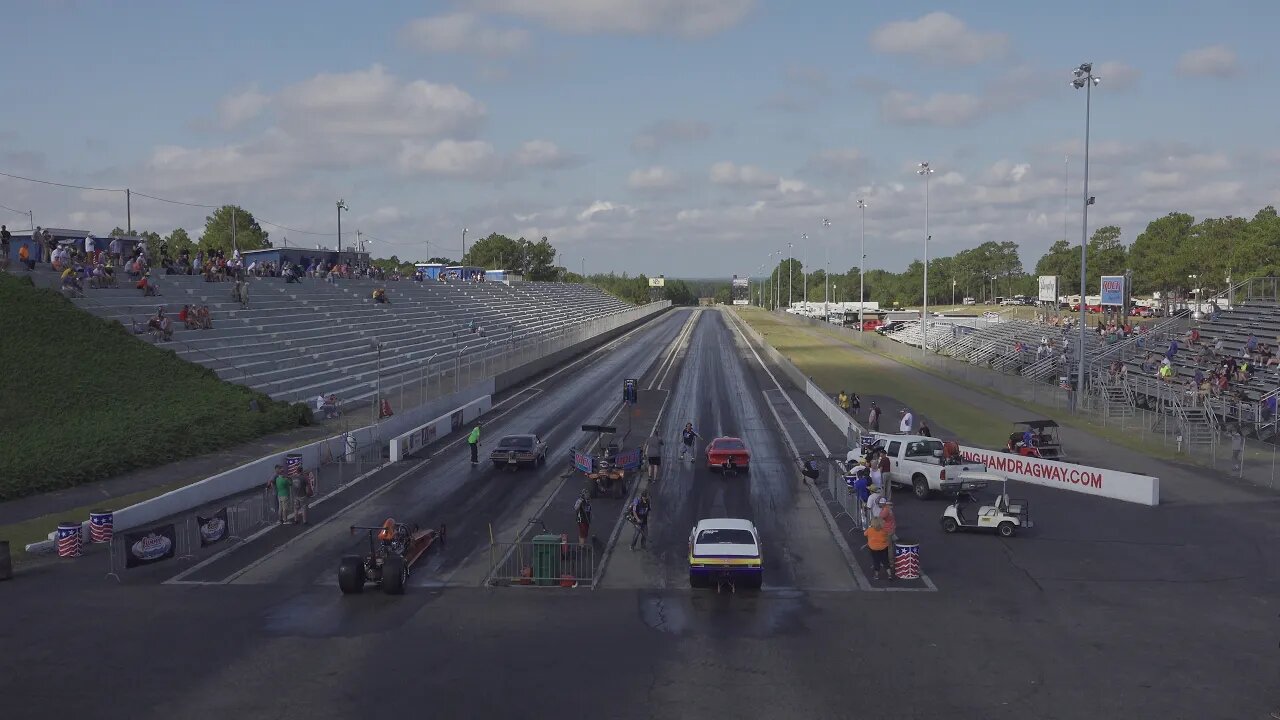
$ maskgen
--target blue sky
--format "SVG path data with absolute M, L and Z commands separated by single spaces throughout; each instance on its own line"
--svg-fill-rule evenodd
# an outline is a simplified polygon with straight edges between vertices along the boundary
M 948 254 L 989 239 L 1018 241 L 1028 266 L 1063 232 L 1065 180 L 1070 193 L 1067 234 L 1077 239 L 1085 97 L 1067 85 L 1071 67 L 1090 60 L 1104 80 L 1094 93 L 1090 226 L 1118 223 L 1129 241 L 1153 218 L 1174 210 L 1208 216 L 1251 214 L 1278 196 L 1274 44 L 1268 30 L 1280 17 L 1280 6 L 1265 2 L 871 3 L 732 0 L 458 0 L 414 3 L 99 3 L 66 1 L 18 3 L 7 9 L 6 71 L 0 80 L 8 111 L 0 130 L 0 172 L 81 185 L 115 187 L 198 204 L 234 202 L 293 231 L 267 227 L 293 244 L 334 244 L 334 201 L 345 198 L 344 234 L 361 228 L 377 254 L 412 258 L 458 250 L 460 231 L 550 237 L 572 268 L 701 276 L 755 273 L 772 251 L 797 242 L 796 255 L 841 271 L 855 264 L 860 236 L 856 199 L 866 198 L 869 266 L 898 270 L 923 254 L 924 189 L 914 164 L 929 160 L 931 255 Z M 0 177 L 0 206 L 34 211 L 37 224 L 106 231 L 125 222 L 123 196 L 57 188 Z M 206 210 L 135 198 L 134 229 L 200 231 Z M 26 227 L 23 216 L 0 209 L 10 227 Z

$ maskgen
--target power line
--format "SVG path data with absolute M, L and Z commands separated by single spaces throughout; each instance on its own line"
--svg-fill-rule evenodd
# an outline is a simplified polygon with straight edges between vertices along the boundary
M 8 207 L 9 206 L 0 205 L 0 209 L 8 210 L 15 213 L 23 215 L 28 215 L 28 211 L 23 211 Z
M 57 182 L 26 177 L 8 173 L 0 172 L 0 176 L 46 185 L 92 191 L 130 193 L 131 195 L 166 203 L 177 205 L 207 209 L 216 209 L 223 206 L 175 200 L 156 196 L 133 190 L 113 188 L 98 188 Z M 337 233 L 327 233 L 303 230 L 283 225 L 266 220 L 260 217 L 254 217 L 260 225 L 266 225 L 290 232 L 321 237 L 335 237 Z M 10 208 L 3 208 L 22 214 L 27 212 L 14 210 Z
M 8 173 L 0 172 L 0 176 L 41 184 L 61 187 L 75 189 L 104 192 L 125 192 L 125 189 L 90 187 L 56 182 L 25 177 Z

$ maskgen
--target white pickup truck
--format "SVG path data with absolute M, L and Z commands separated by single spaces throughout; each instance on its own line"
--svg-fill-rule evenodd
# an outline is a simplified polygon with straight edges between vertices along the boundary
M 1004 477 L 988 471 L 985 464 L 962 461 L 957 464 L 944 464 L 943 441 L 932 437 L 917 435 L 878 433 L 871 433 L 875 439 L 873 447 L 883 448 L 890 458 L 889 482 L 896 486 L 910 488 L 918 499 L 927 499 L 934 492 L 941 491 L 943 482 L 965 480 L 983 480 L 991 482 L 1002 482 Z

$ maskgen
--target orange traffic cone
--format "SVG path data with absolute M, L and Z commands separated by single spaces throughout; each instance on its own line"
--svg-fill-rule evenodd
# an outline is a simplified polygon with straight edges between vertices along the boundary
M 390 417 L 394 414 L 389 400 L 384 398 L 381 402 L 380 411 L 380 417 L 383 418 Z

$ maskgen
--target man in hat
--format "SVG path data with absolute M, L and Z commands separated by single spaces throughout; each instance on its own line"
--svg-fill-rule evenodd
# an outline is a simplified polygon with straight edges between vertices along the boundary
M 911 433 L 914 425 L 914 417 L 911 411 L 907 408 L 902 408 L 899 412 L 901 417 L 899 431 L 902 433 Z
M 868 517 L 868 521 L 879 517 L 881 507 L 880 502 L 883 498 L 880 484 L 873 484 L 869 486 L 869 494 L 864 504 Z
M 878 432 L 881 410 L 876 402 L 872 401 L 870 404 L 870 408 L 868 418 L 868 426 L 870 430 Z
M 894 544 L 896 540 L 896 517 L 893 511 L 893 502 L 886 498 L 880 498 L 877 502 L 879 509 L 879 518 L 883 524 L 883 528 L 888 539 L 888 554 L 890 561 L 887 566 L 887 573 L 890 580 L 895 580 L 893 559 L 894 555 Z

